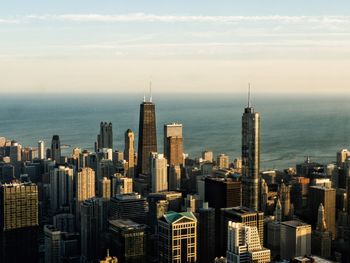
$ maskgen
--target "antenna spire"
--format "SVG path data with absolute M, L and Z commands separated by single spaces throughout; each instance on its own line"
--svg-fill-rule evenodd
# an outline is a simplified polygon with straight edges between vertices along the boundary
M 249 82 L 248 84 L 248 108 L 250 108 L 251 102 L 251 86 Z
M 150 81 L 149 88 L 150 96 L 149 101 L 152 102 L 152 81 Z

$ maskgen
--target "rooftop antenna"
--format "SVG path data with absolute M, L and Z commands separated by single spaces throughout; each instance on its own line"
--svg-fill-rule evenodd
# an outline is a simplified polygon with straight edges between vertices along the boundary
M 152 102 L 152 81 L 150 81 L 149 87 L 150 97 L 149 102 Z
M 143 102 L 146 102 L 146 98 L 145 93 L 144 91 Z
M 250 108 L 251 100 L 251 94 L 250 96 L 251 90 L 251 86 L 249 82 L 248 85 L 248 108 Z

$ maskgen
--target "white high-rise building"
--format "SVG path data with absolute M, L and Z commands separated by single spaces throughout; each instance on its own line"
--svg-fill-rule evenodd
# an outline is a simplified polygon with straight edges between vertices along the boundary
M 240 263 L 251 262 L 264 263 L 270 262 L 270 250 L 265 248 L 261 246 L 260 241 L 258 230 L 256 227 L 251 227 L 247 226 L 242 223 L 238 223 L 229 221 L 228 228 L 227 256 L 227 263 Z
M 151 163 L 150 167 L 152 182 L 152 192 L 168 191 L 167 168 L 167 159 L 164 158 L 163 154 L 153 153 L 152 154 L 151 159 Z
M 38 141 L 38 158 L 41 159 L 45 159 L 45 145 L 43 140 L 39 140 L 41 141 Z

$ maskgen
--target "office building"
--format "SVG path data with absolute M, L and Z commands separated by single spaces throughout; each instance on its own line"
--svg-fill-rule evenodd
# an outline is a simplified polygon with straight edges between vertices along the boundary
M 28 183 L 22 184 L 15 183 L 13 184 L 6 184 L 0 185 L 0 207 L 1 211 L 0 216 L 0 262 L 38 262 L 38 256 L 38 190 L 35 184 Z
M 184 212 L 180 213 L 174 212 L 168 212 L 161 217 L 158 221 L 159 245 L 159 263 L 177 262 L 181 263 L 190 262 L 197 262 L 197 220 L 193 213 L 189 212 Z
M 215 209 L 209 207 L 207 202 L 204 202 L 202 207 L 198 209 L 198 217 L 197 215 L 198 223 L 198 263 L 213 263 L 215 256 Z
M 270 256 L 270 250 L 262 247 L 259 237 L 258 231 L 256 227 L 247 226 L 242 223 L 238 223 L 229 221 L 228 224 L 227 261 L 229 263 L 241 263 L 246 262 L 267 263 L 271 261 Z
M 152 202 L 153 203 L 155 203 L 160 200 L 165 200 L 169 202 L 169 211 L 181 212 L 181 205 L 183 200 L 181 192 L 172 191 L 168 191 L 166 192 L 150 193 L 148 196 L 148 201 L 151 207 Z
M 156 192 L 167 191 L 168 189 L 167 167 L 167 161 L 164 157 L 163 154 L 153 153 L 152 152 L 150 160 L 151 164 L 150 166 L 151 178 L 151 190 L 152 192 Z
M 183 165 L 183 141 L 182 128 L 182 124 L 174 123 L 170 124 L 168 124 L 164 125 L 164 153 L 165 157 L 168 161 L 169 165 Z
M 103 177 L 98 183 L 98 197 L 100 197 L 109 200 L 111 197 L 111 180 L 106 177 Z
M 148 213 L 148 204 L 147 200 L 137 193 L 131 193 L 125 194 L 117 195 L 111 198 L 110 203 L 110 218 L 115 219 L 129 219 L 135 222 L 142 224 L 146 223 L 146 217 Z
M 291 206 L 290 197 L 290 186 L 286 186 L 282 181 L 282 183 L 279 190 L 279 194 L 282 207 L 282 216 L 283 220 L 287 220 L 290 216 L 290 204 Z
M 259 210 L 259 183 L 260 161 L 260 114 L 254 110 L 254 108 L 250 106 L 250 95 L 249 93 L 248 105 L 245 109 L 242 118 L 242 205 L 250 208 L 255 210 Z
M 51 159 L 55 161 L 59 164 L 61 163 L 61 148 L 60 139 L 58 135 L 54 135 L 52 139 L 51 146 Z
M 346 149 L 341 149 L 341 150 L 337 152 L 337 165 L 338 167 L 342 167 L 344 163 L 348 158 L 349 156 L 350 158 L 350 151 L 349 151 Z
M 204 162 L 208 162 L 212 163 L 213 161 L 213 152 L 208 150 L 206 150 L 202 152 L 202 158 Z
M 101 246 L 100 248 L 101 234 L 107 227 L 107 211 L 104 200 L 100 198 L 92 198 L 84 201 L 81 205 L 81 229 L 80 233 L 81 235 L 81 256 L 82 262 L 91 262 L 96 261 L 99 257 Z
M 150 171 L 149 166 L 150 162 L 149 161 L 149 157 L 151 152 L 157 152 L 157 143 L 156 126 L 155 105 L 150 97 L 149 101 L 144 100 L 140 107 L 139 132 L 138 144 L 137 167 L 137 173 L 140 174 L 149 175 Z
M 78 171 L 76 179 L 76 218 L 79 226 L 81 203 L 84 201 L 93 197 L 95 197 L 95 171 L 90 168 L 83 168 Z
M 316 228 L 317 224 L 318 212 L 320 204 L 323 204 L 324 210 L 324 216 L 327 226 L 328 231 L 332 234 L 332 238 L 335 239 L 336 235 L 336 190 L 332 188 L 328 188 L 323 186 L 310 186 L 309 191 L 308 201 L 309 213 L 309 220 L 313 228 Z
M 45 159 L 45 144 L 43 140 L 39 140 L 41 141 L 38 141 L 38 158 L 42 160 L 43 159 Z
M 267 235 L 266 246 L 271 250 L 271 254 L 273 257 L 280 254 L 280 229 L 281 228 L 280 224 L 282 221 L 282 206 L 280 201 L 278 198 L 274 214 L 274 220 L 268 222 L 267 225 Z
M 229 167 L 229 156 L 228 156 L 224 154 L 219 154 L 221 155 L 217 156 L 217 167 L 220 169 L 228 169 Z
M 227 232 L 228 222 L 230 221 L 239 223 L 243 223 L 245 226 L 254 227 L 257 229 L 261 246 L 263 246 L 264 242 L 264 213 L 242 206 L 237 206 L 239 207 L 223 208 L 221 210 L 220 233 L 220 251 L 222 255 L 225 253 L 227 246 Z
M 53 217 L 53 226 L 56 230 L 57 229 L 62 232 L 66 232 L 70 233 L 74 232 L 75 226 L 75 218 L 73 214 L 63 213 L 61 213 L 54 216 Z
M 128 177 L 123 176 L 119 174 L 116 174 L 116 175 L 112 177 L 112 187 L 115 194 L 114 195 L 128 194 L 133 192 L 133 179 Z
M 127 168 L 126 174 L 128 177 L 133 178 L 134 178 L 135 170 L 135 160 L 134 143 L 135 137 L 133 132 L 131 131 L 133 130 L 128 129 L 125 133 L 125 140 L 124 159 L 126 160 L 128 169 Z
M 121 219 L 117 220 L 109 220 L 109 232 L 111 236 L 111 241 L 110 245 L 111 253 L 117 256 L 118 260 L 122 263 L 144 263 L 148 262 L 147 259 L 146 247 L 147 245 L 147 226 L 143 224 L 139 224 L 127 219 Z
M 65 166 L 60 166 L 50 171 L 50 205 L 52 214 L 62 211 L 72 211 L 73 201 L 73 169 Z
M 221 237 L 220 235 L 221 227 L 221 222 L 220 224 L 221 216 L 221 208 L 236 207 L 241 205 L 241 182 L 234 181 L 231 179 L 217 178 L 205 177 L 205 201 L 208 202 L 209 206 L 215 209 L 215 223 L 216 225 L 215 230 L 215 234 L 216 256 L 222 256 L 226 248 L 222 247 L 220 250 Z
M 319 205 L 317 222 L 316 230 L 312 231 L 311 239 L 311 241 L 312 249 L 311 247 L 312 254 L 320 256 L 325 258 L 329 258 L 331 255 L 331 250 L 332 234 L 327 230 L 327 226 L 325 218 L 325 211 L 323 206 L 322 203 Z
M 169 165 L 169 180 L 168 182 L 169 190 L 172 191 L 180 190 L 181 188 L 181 166 L 177 165 Z
M 290 221 L 286 221 L 281 223 L 280 241 L 280 253 L 281 259 L 285 259 L 288 260 L 298 256 L 311 255 L 311 225 L 305 223 L 301 221 L 292 220 Z
M 97 136 L 97 147 L 96 152 L 98 148 L 99 149 L 106 148 L 113 149 L 113 134 L 112 123 L 102 122 L 100 124 L 100 132 Z
M 56 263 L 60 263 L 61 261 L 60 254 L 61 236 L 62 232 L 51 225 L 45 225 L 44 228 L 44 236 L 45 256 L 45 262 Z

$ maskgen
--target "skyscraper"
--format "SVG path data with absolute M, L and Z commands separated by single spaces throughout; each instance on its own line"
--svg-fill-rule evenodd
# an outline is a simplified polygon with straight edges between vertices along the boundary
M 113 138 L 112 123 L 102 122 L 100 124 L 100 134 L 98 134 L 97 139 L 97 149 L 108 148 L 113 149 Z
M 324 212 L 324 216 L 327 226 L 328 231 L 332 233 L 332 239 L 335 239 L 336 235 L 336 192 L 334 188 L 329 188 L 322 186 L 311 186 L 309 189 L 308 205 L 309 211 L 309 219 L 312 226 L 314 229 L 317 225 L 317 221 L 319 210 L 320 203 L 323 205 Z
M 245 109 L 242 118 L 242 164 L 243 168 L 242 173 L 242 205 L 255 210 L 259 210 L 259 180 L 260 158 L 260 116 L 258 112 L 255 112 L 254 108 L 250 106 L 250 95 L 249 93 L 248 105 Z
M 41 159 L 45 159 L 45 144 L 43 140 L 39 140 L 41 141 L 38 141 L 38 158 Z
M 111 180 L 106 177 L 103 177 L 102 179 L 98 181 L 98 197 L 104 198 L 108 200 L 111 198 Z
M 259 237 L 259 233 L 257 227 L 247 226 L 242 223 L 236 223 L 229 221 L 228 224 L 228 232 L 227 255 L 227 263 L 238 263 L 249 262 L 266 263 L 270 262 L 270 250 L 262 247 Z
M 73 203 L 73 169 L 65 166 L 60 166 L 50 171 L 50 202 L 51 212 L 54 213 L 58 212 L 62 210 L 69 210 L 71 211 Z
M 331 247 L 332 237 L 331 233 L 327 230 L 327 226 L 325 218 L 325 212 L 322 203 L 319 205 L 317 223 L 316 229 L 312 232 L 311 238 L 312 252 L 313 254 L 321 256 L 325 258 L 329 258 L 331 254 Z
M 193 213 L 189 212 L 184 212 L 180 213 L 174 212 L 168 212 L 161 217 L 158 221 L 159 245 L 159 263 L 173 263 L 177 262 L 179 263 L 196 262 L 197 258 L 197 220 Z
M 0 262 L 38 262 L 38 239 L 38 190 L 36 185 L 31 183 L 21 184 L 15 183 L 13 184 L 8 184 L 0 185 L 0 207 L 1 211 L 0 216 Z
M 150 168 L 151 174 L 151 179 L 152 183 L 151 184 L 151 188 L 152 192 L 168 191 L 167 168 L 167 161 L 164 157 L 163 154 L 153 153 L 152 154 L 150 161 L 151 159 L 151 164 Z
M 76 217 L 78 224 L 80 220 L 81 203 L 86 200 L 95 196 L 95 171 L 90 168 L 81 168 L 77 174 L 76 183 Z
M 138 174 L 142 174 L 149 175 L 149 157 L 151 152 L 157 152 L 157 145 L 156 126 L 155 105 L 150 97 L 149 101 L 144 100 L 144 101 L 140 106 L 139 132 L 138 147 L 137 166 L 137 170 Z
M 165 158 L 167 158 L 169 165 L 182 165 L 183 163 L 183 143 L 182 128 L 182 124 L 174 123 L 170 124 L 168 124 L 164 125 L 164 152 Z
M 286 221 L 281 223 L 280 242 L 280 255 L 282 259 L 291 259 L 298 256 L 311 255 L 311 226 L 301 221 L 293 220 L 291 221 Z
M 91 262 L 95 261 L 98 257 L 100 236 L 101 227 L 101 203 L 100 199 L 96 198 L 92 198 L 84 201 L 81 205 L 81 252 L 82 262 Z
M 224 154 L 219 154 L 221 155 L 217 156 L 217 165 L 219 169 L 228 169 L 229 167 L 229 156 L 228 156 Z
M 131 263 L 135 262 L 140 263 L 147 262 L 146 246 L 147 242 L 147 226 L 143 224 L 136 223 L 128 219 L 109 220 L 109 232 L 111 236 L 111 252 L 122 262 Z
M 52 139 L 51 148 L 51 159 L 55 161 L 59 164 L 61 161 L 61 150 L 60 139 L 58 135 L 54 135 Z
M 131 131 L 133 130 L 128 129 L 125 133 L 125 141 L 124 158 L 128 163 L 128 168 L 126 172 L 127 176 L 132 178 L 134 177 L 135 163 L 134 143 L 134 133 Z
M 208 203 L 204 201 L 203 207 L 198 209 L 198 252 L 199 250 L 198 257 L 198 263 L 212 263 L 215 257 L 215 209 L 208 207 Z

